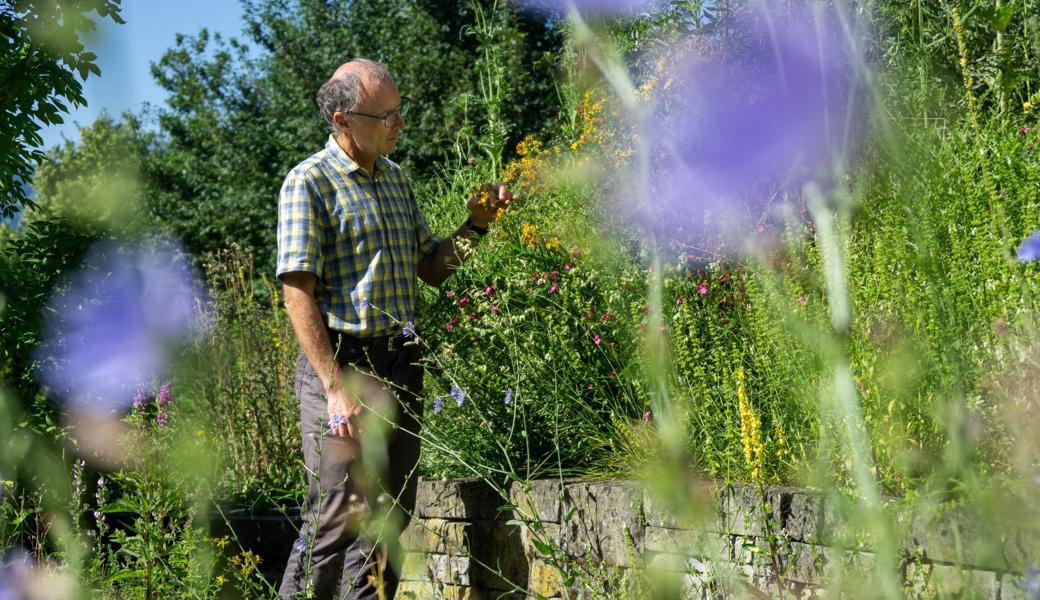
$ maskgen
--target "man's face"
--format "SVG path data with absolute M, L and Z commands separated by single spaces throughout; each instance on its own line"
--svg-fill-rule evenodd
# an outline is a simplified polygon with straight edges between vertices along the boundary
M 391 153 L 395 147 L 400 133 L 405 124 L 404 118 L 396 114 L 392 117 L 394 121 L 391 127 L 386 127 L 382 119 L 355 114 L 346 116 L 350 134 L 356 147 L 367 155 L 374 157 Z M 372 85 L 366 85 L 366 92 L 356 112 L 370 115 L 385 116 L 401 107 L 401 99 L 396 85 L 391 82 Z

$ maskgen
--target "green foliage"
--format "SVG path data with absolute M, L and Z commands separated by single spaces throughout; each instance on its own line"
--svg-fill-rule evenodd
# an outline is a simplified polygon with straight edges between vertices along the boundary
M 119 15 L 120 0 L 68 0 L 60 3 L 36 0 L 21 0 L 14 2 L 5 2 L 0 9 L 0 109 L 6 117 L 0 122 L 0 217 L 11 218 L 22 204 L 32 204 L 23 187 L 30 179 L 35 165 L 43 162 L 42 140 L 39 135 L 40 126 L 62 123 L 62 114 L 68 112 L 70 103 L 79 107 L 85 103 L 79 79 L 85 81 L 90 74 L 101 75 L 93 53 L 86 50 L 80 38 L 95 30 L 94 12 L 101 19 L 109 18 L 118 23 L 124 23 Z
M 244 1 L 248 38 L 261 49 L 252 55 L 243 44 L 202 33 L 181 37 L 152 70 L 159 84 L 171 94 L 165 109 L 159 112 L 160 144 L 145 166 L 150 211 L 162 225 L 178 235 L 193 254 L 218 251 L 231 239 L 254 251 L 261 269 L 269 272 L 273 265 L 277 191 L 286 172 L 323 145 L 329 128 L 318 117 L 314 99 L 318 89 L 338 65 L 352 57 L 362 56 L 381 61 L 393 72 L 403 93 L 417 100 L 395 157 L 413 176 L 422 177 L 440 167 L 442 155 L 468 120 L 486 119 L 486 106 L 473 100 L 480 96 L 480 82 L 473 65 L 479 61 L 478 40 L 465 32 L 479 30 L 476 16 L 492 9 L 484 3 L 479 11 L 456 1 L 407 2 L 372 0 L 339 4 L 306 0 L 288 3 L 271 0 Z M 505 4 L 496 9 L 498 27 L 494 41 L 501 68 L 511 76 L 500 79 L 502 146 L 507 132 L 539 130 L 553 114 L 551 75 L 546 66 L 529 67 L 560 42 L 547 22 L 521 15 Z M 414 40 L 422 40 L 423 52 L 417 52 Z

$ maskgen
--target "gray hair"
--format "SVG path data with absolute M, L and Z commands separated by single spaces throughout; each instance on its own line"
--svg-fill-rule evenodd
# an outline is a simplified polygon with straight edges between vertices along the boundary
M 349 112 L 356 111 L 360 104 L 362 94 L 365 90 L 364 81 L 368 77 L 380 83 L 396 83 L 389 71 L 381 64 L 365 58 L 355 58 L 345 64 L 358 63 L 362 68 L 348 71 L 339 76 L 331 78 L 320 87 L 316 99 L 321 116 L 329 125 L 334 133 L 337 129 L 333 119 L 334 112 Z

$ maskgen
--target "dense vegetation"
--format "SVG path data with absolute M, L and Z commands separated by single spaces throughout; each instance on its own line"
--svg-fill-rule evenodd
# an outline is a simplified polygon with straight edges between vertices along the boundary
M 267 593 L 247 552 L 219 560 L 227 540 L 208 540 L 193 519 L 215 499 L 286 506 L 298 500 L 303 489 L 292 369 L 296 348 L 272 274 L 276 194 L 285 171 L 322 145 L 326 133 L 313 107 L 313 93 L 344 56 L 363 55 L 383 61 L 418 107 L 395 158 L 412 174 L 423 211 L 434 230 L 446 234 L 464 219 L 465 198 L 485 180 L 504 179 L 521 195 L 464 266 L 439 289 L 423 287 L 419 337 L 427 358 L 423 471 L 426 476 L 478 476 L 497 482 L 548 476 L 637 476 L 676 462 L 680 472 L 725 480 L 811 485 L 868 500 L 872 489 L 924 508 L 959 506 L 991 525 L 996 539 L 1009 514 L 994 509 L 996 500 L 1034 516 L 1036 359 L 1037 265 L 1016 260 L 1019 246 L 1040 223 L 1037 113 L 1040 108 L 1040 6 L 1033 0 L 964 3 L 876 1 L 846 12 L 865 49 L 853 75 L 866 91 L 854 102 L 843 164 L 815 180 L 826 192 L 784 181 L 752 186 L 740 230 L 666 239 L 651 234 L 614 202 L 638 169 L 639 131 L 633 96 L 663 123 L 693 121 L 671 70 L 688 52 L 710 58 L 752 52 L 754 35 L 739 28 L 747 3 L 660 2 L 655 11 L 602 21 L 549 18 L 486 2 L 364 0 L 346 3 L 243 0 L 253 52 L 203 31 L 182 37 L 153 69 L 170 100 L 155 112 L 101 118 L 35 168 L 36 205 L 1 239 L 0 374 L 7 385 L 1 433 L 22 444 L 0 467 L 16 493 L 3 496 L 3 543 L 82 562 L 88 583 L 114 596 L 151 590 L 212 595 L 232 584 L 244 597 Z M 57 447 L 87 447 L 38 377 L 46 302 L 97 239 L 148 240 L 160 232 L 178 237 L 209 284 L 208 331 L 184 346 L 174 364 L 120 421 L 146 460 L 114 470 L 101 485 L 83 484 L 84 462 Z M 74 543 L 44 530 L 44 514 L 58 510 L 97 538 Z M 105 542 L 105 509 L 137 515 L 115 554 Z M 620 65 L 635 94 L 628 96 L 609 65 Z

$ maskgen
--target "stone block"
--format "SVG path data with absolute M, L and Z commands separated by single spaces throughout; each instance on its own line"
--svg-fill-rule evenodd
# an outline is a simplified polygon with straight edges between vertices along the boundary
M 419 479 L 414 517 L 427 519 L 434 518 L 453 520 L 463 520 L 494 519 L 500 515 L 499 508 L 507 503 L 494 488 L 482 480 L 475 479 L 437 480 Z
M 471 575 L 475 585 L 492 590 L 506 591 L 516 589 L 526 589 L 529 569 L 529 554 L 525 551 L 523 533 L 526 527 L 519 525 L 508 525 L 504 521 L 499 521 L 474 524 L 475 530 L 471 566 L 472 570 Z
M 561 505 L 563 494 L 563 490 L 567 482 L 556 480 L 537 480 L 528 482 L 514 482 L 510 487 L 510 502 L 516 507 L 513 518 L 528 521 L 536 520 L 547 523 L 559 523 L 561 515 Z
M 402 581 L 398 588 L 395 598 L 402 600 L 491 600 L 499 597 L 476 588 L 466 586 L 444 585 L 423 581 Z
M 665 498 L 651 488 L 644 491 L 643 506 L 644 519 L 647 526 L 664 528 L 715 531 L 722 531 L 720 494 L 724 492 L 726 487 L 714 482 L 697 482 L 690 486 L 680 498 Z
M 826 509 L 824 495 L 791 487 L 746 485 L 739 484 L 730 486 L 721 493 L 723 531 L 737 535 L 752 536 L 779 535 L 791 541 L 818 543 L 825 527 Z
M 930 597 L 948 597 L 990 599 L 996 600 L 1000 586 L 997 574 L 991 571 L 960 569 L 951 565 L 927 563 L 923 564 L 912 563 L 907 567 L 906 578 L 907 585 L 914 593 Z
M 569 485 L 565 488 L 564 513 L 561 525 L 561 547 L 569 556 L 596 563 L 602 563 L 612 566 L 633 566 L 642 554 L 644 527 L 641 516 L 642 491 L 640 485 L 629 482 L 591 482 Z
M 732 540 L 729 535 L 706 531 L 695 531 L 654 527 L 646 527 L 644 534 L 644 552 L 649 553 L 662 553 L 683 555 L 689 557 L 698 557 L 729 561 L 731 557 Z
M 999 584 L 999 596 L 1000 600 L 1031 600 L 1036 597 L 1024 590 L 1026 577 L 1020 574 L 1014 573 L 1005 573 L 1000 577 Z
M 544 561 L 539 559 L 531 560 L 529 575 L 528 591 L 532 594 L 552 598 L 562 596 L 564 591 L 563 582 L 559 569 Z
M 406 552 L 402 568 L 401 581 L 427 581 L 439 584 L 446 584 L 466 586 L 470 585 L 470 558 L 466 556 L 455 556 L 440 554 L 428 554 L 412 552 Z
M 467 530 L 470 524 L 460 521 L 452 521 L 436 518 L 428 519 L 412 519 L 408 527 L 402 532 L 401 543 L 406 551 L 445 554 L 464 554 L 467 550 Z
M 987 522 L 965 511 L 950 511 L 936 517 L 913 517 L 911 527 L 913 544 L 928 561 L 955 564 L 970 568 L 1000 571 L 1020 571 L 1036 560 L 1036 556 L 1040 555 L 1040 541 L 1031 536 L 1029 529 L 1015 525 Z

